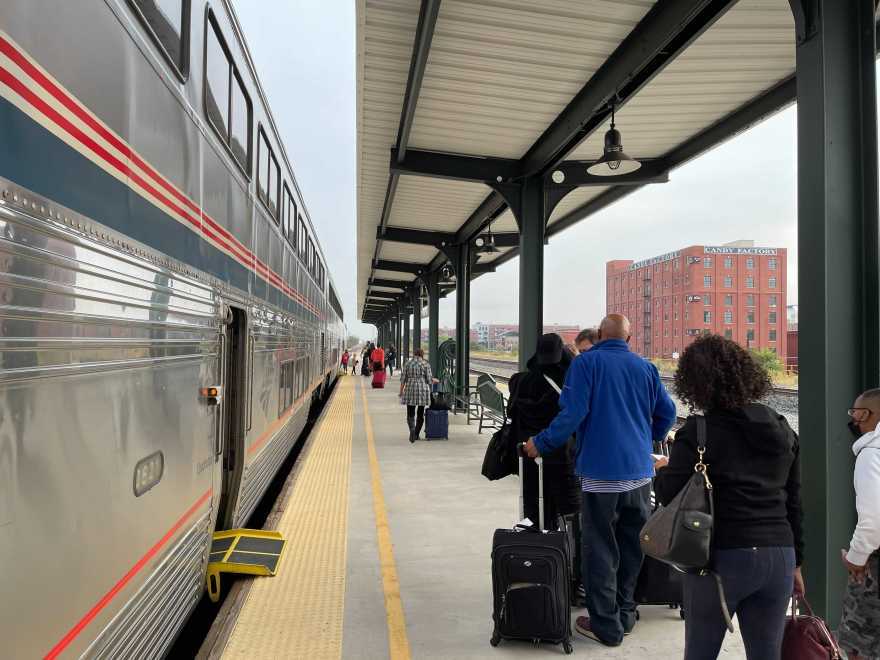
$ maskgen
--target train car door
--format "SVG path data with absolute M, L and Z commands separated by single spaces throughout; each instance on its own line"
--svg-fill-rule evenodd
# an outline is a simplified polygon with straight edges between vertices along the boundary
M 231 318 L 224 328 L 224 350 L 221 358 L 223 396 L 220 413 L 220 421 L 217 427 L 217 446 L 216 460 L 222 462 L 222 480 L 220 501 L 218 507 L 217 529 L 226 529 L 231 526 L 236 506 L 236 501 L 244 465 L 244 447 L 246 427 L 249 423 L 249 394 L 252 353 L 249 349 L 251 344 L 248 340 L 247 315 L 244 310 L 230 306 Z

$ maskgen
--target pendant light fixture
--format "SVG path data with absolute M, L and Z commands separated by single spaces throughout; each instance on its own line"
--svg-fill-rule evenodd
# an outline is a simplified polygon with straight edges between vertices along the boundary
M 452 268 L 449 264 L 445 264 L 442 268 L 440 272 L 440 278 L 442 282 L 447 283 L 451 283 L 453 279 L 454 273 Z
M 487 228 L 487 232 L 485 235 L 477 237 L 475 241 L 478 253 L 485 254 L 491 254 L 501 252 L 496 246 L 494 237 L 491 231 L 491 222 Z
M 600 159 L 587 168 L 587 173 L 598 176 L 618 176 L 636 171 L 641 167 L 641 163 L 629 157 L 623 150 L 620 133 L 615 127 L 615 108 L 612 103 L 611 110 L 611 125 L 604 137 L 604 152 Z

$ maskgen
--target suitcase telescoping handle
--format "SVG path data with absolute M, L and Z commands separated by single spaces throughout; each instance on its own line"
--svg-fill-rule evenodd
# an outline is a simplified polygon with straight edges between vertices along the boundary
M 534 460 L 538 467 L 538 500 L 539 522 L 539 529 L 544 531 L 545 516 L 544 505 L 543 460 L 540 456 Z M 525 461 L 524 443 L 520 443 L 517 447 L 520 488 L 519 505 L 519 517 L 521 521 L 525 517 L 524 504 L 524 459 Z

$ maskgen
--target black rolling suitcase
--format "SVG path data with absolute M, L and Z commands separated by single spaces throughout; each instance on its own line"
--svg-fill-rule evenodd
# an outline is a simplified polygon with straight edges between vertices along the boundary
M 671 566 L 654 558 L 646 556 L 641 569 L 634 594 L 634 601 L 640 605 L 666 605 L 671 609 L 678 609 L 682 620 L 685 615 L 682 605 L 682 573 Z M 669 456 L 669 449 L 667 441 L 655 443 L 655 450 L 662 455 Z M 652 513 L 658 505 L 652 489 L 651 496 Z
M 493 609 L 494 630 L 490 643 L 496 647 L 502 639 L 531 641 L 535 644 L 546 642 L 562 645 L 566 654 L 572 653 L 570 604 L 571 600 L 571 551 L 568 534 L 564 531 L 544 532 L 543 463 L 539 460 L 539 526 L 530 528 L 498 529 L 494 532 L 492 553 Z M 520 487 L 520 519 L 524 514 L 523 487 L 522 483 L 523 459 L 521 455 L 519 459 Z

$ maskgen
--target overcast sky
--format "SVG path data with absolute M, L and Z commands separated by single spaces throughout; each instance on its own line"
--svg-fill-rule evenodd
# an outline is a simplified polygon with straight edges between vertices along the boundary
M 643 259 L 694 244 L 718 244 L 740 239 L 753 239 L 758 246 L 788 248 L 788 303 L 797 302 L 796 163 L 796 115 L 793 106 L 707 154 L 672 172 L 669 183 L 650 185 L 551 239 L 545 250 L 545 322 L 596 324 L 605 310 L 605 262 L 612 259 Z M 343 303 L 348 329 L 364 338 L 373 328 L 359 324 L 356 320 L 356 157 L 355 3 L 350 0 L 233 0 L 265 89 Z M 471 322 L 517 322 L 517 259 L 473 282 Z M 441 301 L 441 325 L 454 326 L 454 297 Z M 619 126 L 623 136 L 626 145 L 626 126 Z

